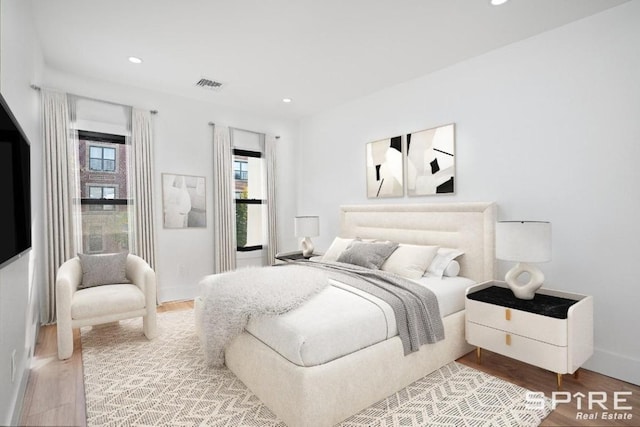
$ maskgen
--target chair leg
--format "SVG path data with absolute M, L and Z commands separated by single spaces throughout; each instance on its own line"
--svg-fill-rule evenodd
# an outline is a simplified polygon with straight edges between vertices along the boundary
M 150 340 L 154 339 L 157 335 L 157 331 L 156 314 L 155 310 L 151 311 L 148 311 L 146 315 L 144 316 L 143 321 L 143 330 L 146 337 Z
M 57 335 L 58 357 L 61 361 L 69 358 L 73 355 L 73 330 L 70 324 L 66 324 L 66 322 L 61 322 L 59 321 L 57 325 Z

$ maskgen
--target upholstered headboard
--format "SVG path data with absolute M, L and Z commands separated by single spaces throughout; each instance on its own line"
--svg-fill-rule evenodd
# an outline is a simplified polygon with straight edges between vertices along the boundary
M 494 279 L 496 270 L 495 251 L 495 237 L 496 207 L 494 203 L 474 202 L 470 203 L 399 204 L 353 205 L 341 206 L 341 219 L 340 236 L 382 239 L 411 244 L 438 245 L 442 247 L 457 248 L 465 252 L 459 259 L 461 267 L 460 275 L 473 279 L 479 282 Z

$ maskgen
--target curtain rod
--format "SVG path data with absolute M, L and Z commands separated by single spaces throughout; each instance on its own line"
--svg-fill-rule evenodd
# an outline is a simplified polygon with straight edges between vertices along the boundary
M 114 102 L 102 100 L 100 99 L 79 95 L 71 94 L 70 95 L 90 100 L 102 102 L 115 105 L 122 106 L 126 106 L 126 105 Z M 35 84 L 30 84 L 30 87 L 35 90 L 40 91 L 41 87 Z M 149 110 L 151 114 L 155 115 L 158 114 L 158 110 Z
M 237 128 L 232 128 L 235 129 L 243 131 L 257 134 L 261 134 L 266 135 L 266 134 L 258 132 L 248 130 Z M 210 126 L 215 126 L 215 123 L 210 121 L 208 124 Z M 275 136 L 275 139 L 280 139 L 280 136 Z

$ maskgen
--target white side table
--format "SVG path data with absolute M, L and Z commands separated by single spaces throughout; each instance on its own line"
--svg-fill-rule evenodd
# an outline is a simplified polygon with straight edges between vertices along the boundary
M 579 367 L 593 355 L 593 297 L 548 289 L 540 289 L 532 300 L 523 300 L 516 298 L 504 282 L 496 281 L 489 281 L 468 288 L 466 298 L 466 340 L 477 347 L 477 358 L 480 363 L 482 348 L 552 371 L 556 373 L 558 390 L 562 388 L 562 375 L 568 373 L 576 375 Z

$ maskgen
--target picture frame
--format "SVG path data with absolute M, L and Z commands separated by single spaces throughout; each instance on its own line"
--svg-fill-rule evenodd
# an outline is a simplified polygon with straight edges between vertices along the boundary
M 402 145 L 402 136 L 397 136 L 381 140 L 370 142 L 366 144 L 366 171 L 367 193 L 368 198 L 404 197 L 404 179 Z
M 405 158 L 407 179 L 406 184 L 408 196 L 423 196 L 441 194 L 455 194 L 455 123 L 440 126 L 407 134 L 405 147 L 406 151 Z
M 163 227 L 169 229 L 206 228 L 206 178 L 202 176 L 197 176 L 163 173 L 162 178 L 163 210 Z

